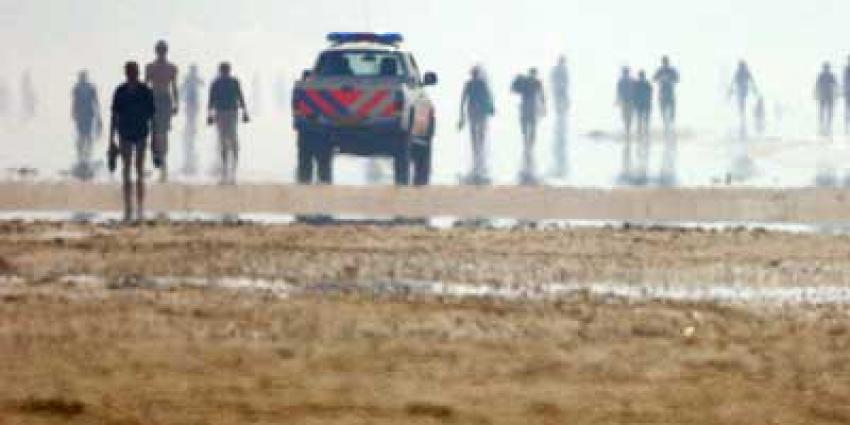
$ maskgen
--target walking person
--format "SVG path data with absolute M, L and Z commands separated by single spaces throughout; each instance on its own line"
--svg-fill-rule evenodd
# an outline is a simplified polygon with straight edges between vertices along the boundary
M 232 69 L 230 64 L 225 62 L 219 66 L 219 74 L 210 87 L 209 102 L 209 113 L 208 124 L 215 124 L 217 131 L 222 165 L 221 184 L 235 184 L 235 175 L 238 164 L 239 145 L 238 130 L 239 113 L 241 108 L 243 123 L 249 123 L 249 117 L 240 83 L 236 78 L 232 77 Z
M 78 80 L 72 89 L 71 116 L 76 128 L 76 145 L 77 159 L 76 164 L 73 168 L 73 174 L 81 179 L 88 179 L 92 177 L 93 172 L 91 164 L 92 149 L 94 140 L 100 137 L 102 125 L 98 95 L 96 88 L 90 81 L 87 71 L 79 71 Z
M 184 157 L 183 174 L 191 176 L 197 173 L 197 156 L 196 141 L 198 130 L 198 116 L 201 108 L 200 99 L 200 93 L 204 83 L 199 74 L 197 65 L 194 64 L 190 66 L 188 74 L 185 78 L 181 86 L 181 94 L 185 109 L 186 119 L 184 133 Z
M 622 168 L 621 177 L 618 179 L 622 182 L 632 181 L 633 173 L 633 169 L 632 158 L 633 154 L 632 143 L 632 126 L 635 110 L 634 99 L 635 81 L 631 76 L 631 72 L 629 67 L 623 67 L 620 78 L 617 83 L 616 92 L 616 106 L 620 108 L 621 116 L 624 128 L 624 144 Z
M 462 94 L 458 129 L 462 130 L 468 121 L 471 141 L 472 163 L 470 174 L 463 180 L 474 185 L 486 185 L 491 183 L 487 155 L 487 135 L 488 121 L 495 113 L 494 100 L 489 86 L 484 75 L 483 69 L 479 66 L 474 66 L 470 72 L 470 78 L 465 84 Z
M 833 122 L 835 101 L 838 91 L 838 83 L 836 77 L 831 70 L 831 65 L 827 62 L 822 65 L 822 70 L 817 79 L 815 89 L 815 98 L 818 105 L 819 135 L 824 138 L 831 138 L 833 134 Z
M 633 180 L 635 184 L 645 185 L 648 181 L 648 173 L 651 141 L 650 136 L 651 117 L 653 93 L 653 89 L 651 84 L 647 79 L 646 72 L 642 70 L 638 73 L 638 78 L 634 83 L 632 96 L 633 96 L 634 111 L 637 119 L 637 153 L 638 165 Z
M 676 169 L 677 145 L 675 127 L 677 112 L 677 102 L 675 89 L 680 80 L 679 72 L 675 68 L 671 66 L 669 57 L 665 56 L 662 59 L 662 65 L 656 72 L 653 79 L 658 86 L 659 102 L 659 108 L 664 129 L 664 150 L 661 169 L 660 182 L 664 185 L 671 185 L 675 184 L 676 178 Z
M 758 91 L 757 86 L 750 70 L 746 62 L 741 60 L 735 73 L 730 88 L 730 96 L 734 95 L 736 97 L 739 115 L 740 131 L 740 139 L 746 139 L 748 131 L 747 126 L 747 115 L 748 117 L 747 105 L 748 99 L 751 92 L 758 97 Z
M 518 181 L 523 185 L 534 185 L 539 183 L 534 154 L 534 148 L 536 143 L 537 127 L 540 118 L 545 117 L 545 97 L 542 84 L 538 77 L 538 72 L 536 68 L 531 68 L 526 76 L 520 75 L 514 80 L 512 86 L 512 91 L 520 96 L 520 124 L 523 137 L 523 159 Z
M 552 71 L 551 79 L 552 95 L 554 100 L 555 116 L 553 156 L 553 163 L 550 175 L 559 178 L 564 178 L 568 176 L 569 172 L 568 138 L 570 101 L 569 90 L 569 74 L 567 66 L 567 60 L 565 56 L 560 56 L 556 65 Z
M 121 156 L 122 169 L 124 204 L 124 218 L 126 222 L 132 220 L 135 212 L 135 219 L 142 220 L 144 216 L 145 184 L 144 180 L 145 176 L 144 164 L 148 138 L 155 113 L 155 105 L 153 91 L 139 80 L 139 65 L 135 62 L 128 62 L 125 66 L 126 81 L 115 90 L 112 101 L 109 139 L 110 147 L 110 152 L 116 152 Z M 135 205 L 134 202 L 134 192 L 133 169 L 135 169 Z
M 177 115 L 179 102 L 178 87 L 178 68 L 168 61 L 168 44 L 164 41 L 158 41 L 155 48 L 156 59 L 146 67 L 144 80 L 153 91 L 156 105 L 156 114 L 153 127 L 152 145 L 153 165 L 160 170 L 160 182 L 166 182 L 168 178 L 168 169 L 167 158 L 172 117 Z

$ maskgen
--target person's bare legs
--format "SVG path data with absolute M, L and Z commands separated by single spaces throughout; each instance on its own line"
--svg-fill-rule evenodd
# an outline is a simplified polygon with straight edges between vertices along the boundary
M 122 173 L 124 208 L 124 222 L 130 222 L 133 218 L 133 183 L 132 179 L 133 157 L 136 150 L 135 146 L 128 146 L 125 141 L 121 148 Z
M 145 189 L 145 175 L 144 171 L 145 157 L 145 148 L 136 149 L 135 159 L 136 181 L 136 216 L 137 220 L 144 220 Z
M 168 146 L 168 133 L 154 133 L 152 137 L 152 151 L 154 156 L 159 158 L 160 164 L 160 183 L 165 183 L 168 179 L 168 166 L 166 158 L 167 158 Z

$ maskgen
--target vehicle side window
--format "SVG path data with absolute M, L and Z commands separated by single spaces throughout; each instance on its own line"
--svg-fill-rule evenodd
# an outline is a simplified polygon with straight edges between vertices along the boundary
M 412 54 L 408 54 L 409 61 L 411 65 L 411 75 L 414 77 L 417 84 L 421 84 L 422 81 L 420 72 L 416 61 Z

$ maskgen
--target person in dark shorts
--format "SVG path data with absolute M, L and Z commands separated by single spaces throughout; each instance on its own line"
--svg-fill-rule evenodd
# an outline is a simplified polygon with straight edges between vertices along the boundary
M 512 91 L 520 96 L 520 121 L 523 138 L 523 160 L 519 177 L 520 185 L 533 185 L 538 183 L 534 153 L 534 149 L 536 142 L 537 126 L 539 121 L 545 114 L 545 97 L 542 83 L 538 77 L 538 72 L 536 68 L 531 68 L 526 76 L 520 75 L 514 80 L 512 86 Z
M 77 165 L 73 168 L 78 171 L 77 176 L 83 178 L 89 177 L 92 148 L 94 139 L 100 137 L 101 123 L 100 106 L 96 87 L 90 82 L 87 71 L 79 71 L 78 80 L 72 90 L 72 102 L 71 115 L 75 124 L 77 136 L 76 142 L 77 158 Z
M 139 80 L 139 65 L 135 62 L 128 62 L 125 66 L 126 81 L 115 90 L 111 108 L 112 112 L 110 130 L 110 150 L 119 152 L 122 160 L 123 193 L 124 197 L 124 217 L 126 221 L 132 220 L 135 211 L 135 219 L 141 220 L 144 216 L 144 206 L 145 190 L 144 173 L 145 153 L 155 111 L 155 107 L 153 91 Z M 135 190 L 135 206 L 134 204 L 132 171 L 134 167 L 136 171 Z
M 209 124 L 216 124 L 222 164 L 221 184 L 235 184 L 235 174 L 238 164 L 239 143 L 238 132 L 239 111 L 242 110 L 242 121 L 248 124 L 249 118 L 243 94 L 239 80 L 231 76 L 231 65 L 225 62 L 219 66 L 219 75 L 210 87 L 209 106 Z
M 652 106 L 653 89 L 651 84 L 647 79 L 645 71 L 641 70 L 638 75 L 638 79 L 635 81 L 633 91 L 633 99 L 634 109 L 637 120 L 637 137 L 638 165 L 636 174 L 634 178 L 636 183 L 641 184 L 645 184 L 648 178 L 648 172 L 650 148 L 650 121 Z
M 822 70 L 817 79 L 815 89 L 815 96 L 818 106 L 819 130 L 819 136 L 826 138 L 831 138 L 833 134 L 833 122 L 835 102 L 838 91 L 838 82 L 836 77 L 831 70 L 831 65 L 827 62 L 822 65 Z

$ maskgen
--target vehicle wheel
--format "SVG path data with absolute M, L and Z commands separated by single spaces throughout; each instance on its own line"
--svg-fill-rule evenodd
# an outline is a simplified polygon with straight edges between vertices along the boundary
M 411 139 L 410 136 L 406 135 L 401 138 L 396 150 L 394 157 L 394 176 L 396 185 L 401 186 L 406 186 L 410 184 L 411 143 Z
M 297 145 L 298 151 L 297 178 L 299 184 L 309 185 L 313 183 L 314 171 L 314 157 L 313 150 L 318 138 L 305 132 L 299 132 Z
M 432 151 L 430 142 L 426 144 L 421 144 L 417 143 L 413 145 L 411 155 L 413 161 L 414 175 L 413 181 L 415 186 L 425 186 L 430 183 L 431 163 Z
M 318 182 L 325 185 L 329 185 L 333 184 L 333 163 L 334 151 L 332 146 L 328 143 L 321 143 L 318 147 L 315 157 L 317 165 Z

